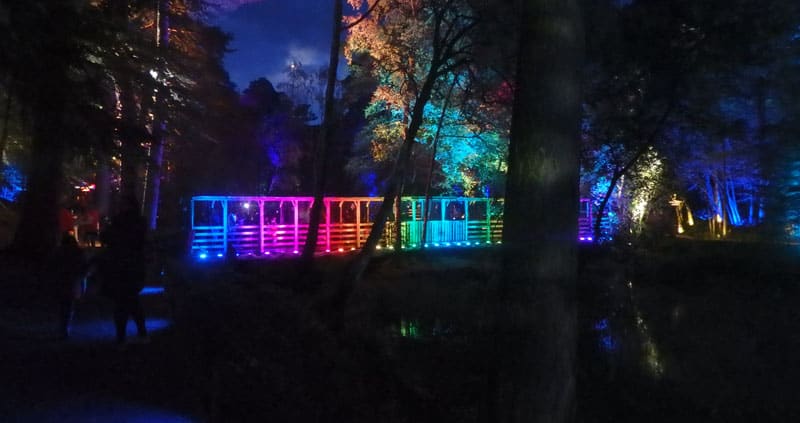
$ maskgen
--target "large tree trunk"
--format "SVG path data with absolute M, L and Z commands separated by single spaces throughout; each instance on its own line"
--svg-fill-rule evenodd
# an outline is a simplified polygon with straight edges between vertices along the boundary
M 312 262 L 318 239 L 319 226 L 322 215 L 324 191 L 326 179 L 326 163 L 327 147 L 332 137 L 333 131 L 334 96 L 341 41 L 340 35 L 343 10 L 341 0 L 334 0 L 334 6 L 332 35 L 327 76 L 321 136 L 315 152 L 314 193 L 314 201 L 311 209 L 309 227 L 302 255 L 302 262 L 307 265 Z
M 62 90 L 51 83 L 49 89 L 42 87 L 33 106 L 32 113 L 33 117 L 31 155 L 35 159 L 30 161 L 30 172 L 20 220 L 12 245 L 13 249 L 23 254 L 40 255 L 47 254 L 56 244 L 58 239 L 57 226 L 57 214 L 63 175 L 62 169 L 64 152 L 64 145 L 62 125 L 65 96 L 60 95 Z
M 504 217 L 502 277 L 498 284 L 497 331 L 498 369 L 491 411 L 496 422 L 566 422 L 575 418 L 577 226 L 579 206 L 580 74 L 584 41 L 578 0 L 531 0 L 524 3 L 523 9 L 512 125 Z
M 30 113 L 31 133 L 30 165 L 27 184 L 19 223 L 12 244 L 13 249 L 24 254 L 46 254 L 55 247 L 58 238 L 57 221 L 58 202 L 63 184 L 63 161 L 68 143 L 74 142 L 73 135 L 64 129 L 64 114 L 70 95 L 69 68 L 76 57 L 71 45 L 76 29 L 75 20 L 77 16 L 74 4 L 67 2 L 51 2 L 34 10 L 35 22 L 47 31 L 38 33 L 39 38 L 35 44 L 37 61 L 33 63 L 16 63 L 11 65 L 20 67 L 14 77 L 18 80 L 23 97 L 17 96 L 25 114 Z M 19 11 L 12 10 L 12 16 Z

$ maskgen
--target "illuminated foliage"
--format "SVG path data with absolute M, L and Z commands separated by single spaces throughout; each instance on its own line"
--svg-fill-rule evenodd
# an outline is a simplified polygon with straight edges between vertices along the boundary
M 52 217 L 48 215 L 67 188 L 64 162 L 82 162 L 85 173 L 112 174 L 97 187 L 103 186 L 106 198 L 111 196 L 110 181 L 120 181 L 119 161 L 132 165 L 122 182 L 137 180 L 146 164 L 146 152 L 150 142 L 157 87 L 164 93 L 169 86 L 168 107 L 171 135 L 191 136 L 201 131 L 196 116 L 209 103 L 199 100 L 197 93 L 200 82 L 225 73 L 209 71 L 224 52 L 208 41 L 214 38 L 200 20 L 203 4 L 193 0 L 172 0 L 169 18 L 172 49 L 168 58 L 156 50 L 153 2 L 99 1 L 71 2 L 0 2 L 0 15 L 14 17 L 0 20 L 0 27 L 7 36 L 0 41 L 0 72 L 18 110 L 25 110 L 24 128 L 32 142 L 25 154 L 37 158 L 22 168 L 26 175 L 28 193 L 17 236 L 16 246 L 23 250 L 45 249 L 54 242 Z M 167 163 L 167 169 L 174 169 L 174 164 Z
M 440 72 L 442 77 L 430 101 L 424 105 L 423 120 L 416 137 L 418 144 L 415 156 L 419 162 L 415 174 L 426 174 L 431 171 L 426 168 L 438 133 L 440 147 L 436 155 L 435 183 L 442 193 L 479 194 L 490 186 L 494 191 L 505 170 L 505 157 L 507 149 L 508 109 L 504 110 L 504 122 L 473 97 L 469 80 L 473 73 L 466 74 L 464 66 L 470 60 L 467 54 L 471 41 L 466 37 L 436 46 L 433 41 L 436 30 L 447 34 L 468 31 L 473 23 L 470 5 L 460 1 L 379 1 L 368 18 L 350 30 L 344 52 L 351 62 L 360 53 L 368 53 L 371 59 L 371 74 L 379 83 L 365 112 L 369 124 L 358 137 L 357 156 L 348 165 L 352 172 L 387 169 L 396 157 L 418 95 L 421 82 L 429 72 L 436 49 L 450 49 L 454 55 Z M 350 2 L 353 7 L 365 7 L 365 2 Z M 455 90 L 447 89 L 454 84 Z

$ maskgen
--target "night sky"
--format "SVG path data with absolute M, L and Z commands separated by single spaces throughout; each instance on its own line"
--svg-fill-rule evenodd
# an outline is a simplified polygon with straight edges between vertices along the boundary
M 307 69 L 315 69 L 327 63 L 327 53 L 329 48 L 332 5 L 330 0 L 302 0 L 286 1 L 264 0 L 228 0 L 226 9 L 212 21 L 234 37 L 230 46 L 234 51 L 227 55 L 225 65 L 233 81 L 239 90 L 246 88 L 249 82 L 260 77 L 265 77 L 275 85 L 283 79 L 284 69 L 291 60 L 298 61 Z

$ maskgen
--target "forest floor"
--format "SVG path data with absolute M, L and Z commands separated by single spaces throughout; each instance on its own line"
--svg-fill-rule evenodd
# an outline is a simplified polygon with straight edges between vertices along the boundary
M 44 282 L 36 277 L 40 264 L 0 254 L 0 282 L 5 294 L 0 297 L 0 422 L 40 422 L 365 421 L 479 421 L 491 355 L 489 324 L 493 283 L 498 275 L 496 249 L 467 249 L 379 256 L 371 265 L 366 278 L 349 300 L 343 330 L 334 335 L 316 305 L 342 272 L 348 257 L 319 259 L 319 270 L 301 284 L 292 261 L 187 264 L 176 260 L 167 267 L 167 278 L 151 282 L 167 290 L 143 297 L 153 342 L 120 349 L 114 344 L 110 305 L 102 298 L 89 296 L 79 302 L 71 340 L 57 340 L 54 313 Z M 788 247 L 678 240 L 646 250 L 582 249 L 579 293 L 578 422 L 685 421 L 736 422 L 800 420 L 800 366 L 795 354 L 800 350 L 800 250 Z

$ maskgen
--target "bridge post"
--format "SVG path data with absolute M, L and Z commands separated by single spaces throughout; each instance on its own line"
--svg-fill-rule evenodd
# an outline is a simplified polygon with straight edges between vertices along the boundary
M 441 197 L 440 202 L 441 221 L 439 233 L 439 238 L 436 242 L 444 242 L 447 238 L 448 227 L 448 223 L 446 219 L 446 210 L 445 199 Z
M 325 199 L 324 203 L 325 207 L 326 229 L 326 251 L 331 251 L 331 217 L 330 200 Z
M 223 228 L 223 256 L 227 258 L 228 250 L 228 222 L 229 218 L 228 211 L 228 197 L 224 197 L 222 200 L 222 210 L 223 214 L 222 218 Z
M 259 210 L 259 248 L 258 255 L 264 254 L 265 249 L 264 228 L 264 202 L 263 198 L 258 200 Z
M 295 199 L 296 200 L 292 200 L 293 209 L 294 215 L 294 243 L 293 254 L 295 251 L 299 251 L 299 212 L 298 208 L 299 204 L 299 201 Z
M 461 199 L 464 203 L 464 240 L 467 241 L 469 240 L 469 201 L 465 198 Z
M 490 199 L 486 197 L 485 201 L 486 221 L 486 243 L 491 244 L 492 229 L 491 226 L 491 208 Z
M 355 201 L 356 209 L 356 248 L 361 248 L 361 209 L 360 204 L 361 206 L 361 200 L 359 199 Z

